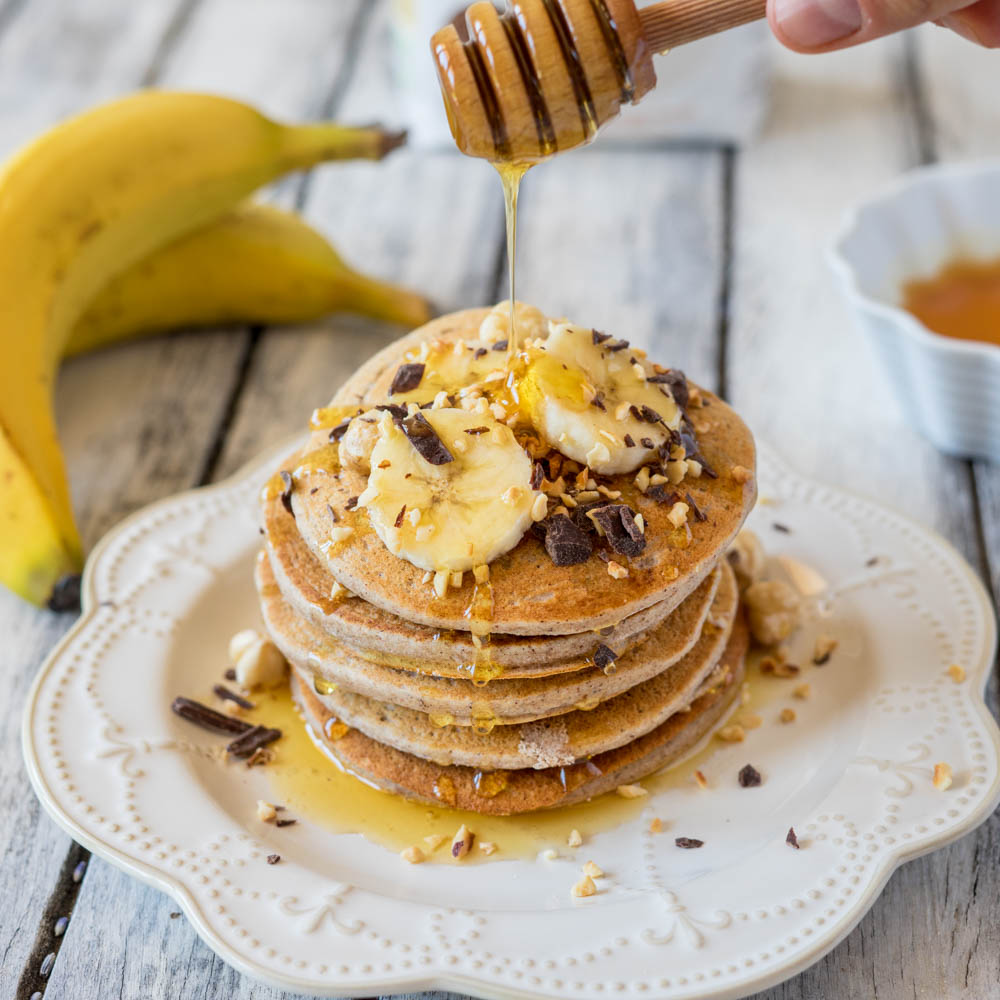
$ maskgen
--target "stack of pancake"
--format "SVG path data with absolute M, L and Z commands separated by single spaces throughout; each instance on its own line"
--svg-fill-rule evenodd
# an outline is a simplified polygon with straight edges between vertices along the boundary
M 313 736 L 343 768 L 382 788 L 415 799 L 499 816 L 573 803 L 636 781 L 686 753 L 719 724 L 739 694 L 748 640 L 735 577 L 724 555 L 755 500 L 754 449 L 750 433 L 734 412 L 711 393 L 674 382 L 673 392 L 684 412 L 688 456 L 696 431 L 699 475 L 653 488 L 633 473 L 599 476 L 553 452 L 541 456 L 538 440 L 523 439 L 538 471 L 531 486 L 553 493 L 546 514 L 484 572 L 460 572 L 442 592 L 429 572 L 390 551 L 357 499 L 369 485 L 366 470 L 343 455 L 344 424 L 392 403 L 390 388 L 401 366 L 424 342 L 440 345 L 479 337 L 488 310 L 471 310 L 438 319 L 377 354 L 340 390 L 302 450 L 287 459 L 261 498 L 265 544 L 255 571 L 266 629 L 290 662 L 293 695 Z M 567 563 L 548 536 L 559 518 L 589 527 L 592 552 Z M 641 548 L 596 528 L 623 510 L 641 527 Z

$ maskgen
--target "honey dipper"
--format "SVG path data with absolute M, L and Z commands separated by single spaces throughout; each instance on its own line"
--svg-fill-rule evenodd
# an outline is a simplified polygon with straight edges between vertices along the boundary
M 463 153 L 496 161 L 529 163 L 591 140 L 599 127 L 616 115 L 622 103 L 635 103 L 656 84 L 652 54 L 764 17 L 766 0 L 664 0 L 639 9 L 632 0 L 509 0 L 501 13 L 487 0 L 469 5 L 465 16 L 469 40 L 463 43 L 453 24 L 438 30 L 430 40 L 455 141 Z

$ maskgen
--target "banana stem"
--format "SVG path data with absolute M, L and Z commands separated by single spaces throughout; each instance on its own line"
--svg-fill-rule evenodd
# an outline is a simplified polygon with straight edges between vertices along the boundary
M 318 162 L 349 159 L 366 159 L 379 160 L 406 142 L 406 131 L 390 131 L 377 126 L 350 127 L 328 122 L 321 122 L 286 127 L 284 139 L 285 156 L 290 168 L 310 166 Z

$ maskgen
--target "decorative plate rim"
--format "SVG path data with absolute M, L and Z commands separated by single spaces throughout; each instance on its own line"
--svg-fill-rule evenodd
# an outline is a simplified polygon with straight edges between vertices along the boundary
M 96 577 L 103 557 L 116 540 L 136 524 L 172 506 L 196 497 L 204 499 L 261 475 L 301 439 L 297 436 L 253 459 L 223 481 L 165 497 L 137 511 L 112 528 L 95 546 L 87 561 L 81 587 L 82 615 L 49 653 L 33 681 L 22 716 L 22 754 L 33 790 L 52 820 L 71 837 L 98 856 L 175 899 L 204 943 L 240 972 L 277 987 L 319 996 L 331 996 L 435 990 L 451 990 L 488 998 L 515 997 L 533 1000 L 551 1000 L 555 990 L 509 985 L 444 968 L 437 959 L 424 971 L 377 973 L 319 982 L 314 978 L 281 973 L 262 965 L 225 940 L 189 887 L 163 867 L 130 856 L 89 827 L 70 816 L 44 776 L 31 730 L 44 683 L 95 616 L 100 605 Z M 784 962 L 713 990 L 710 980 L 699 986 L 697 995 L 722 1000 L 744 996 L 784 981 L 809 967 L 843 940 L 869 910 L 894 872 L 903 864 L 957 840 L 985 821 L 1000 803 L 1000 770 L 999 766 L 990 787 L 983 789 L 978 803 L 956 826 L 886 849 L 851 902 L 825 933 L 816 934 L 811 943 Z M 995 768 L 1000 762 L 1000 730 L 985 703 L 985 692 L 996 653 L 997 633 L 995 613 L 982 582 L 955 547 L 942 536 L 906 516 L 843 487 L 831 487 L 794 471 L 770 449 L 757 443 L 762 457 L 804 487 L 828 489 L 890 516 L 917 534 L 939 546 L 963 576 L 983 612 L 979 662 L 968 663 L 965 704 L 973 708 L 988 737 Z M 659 995 L 654 989 L 644 993 L 651 998 Z M 429 903 L 420 903 L 426 909 L 435 907 Z

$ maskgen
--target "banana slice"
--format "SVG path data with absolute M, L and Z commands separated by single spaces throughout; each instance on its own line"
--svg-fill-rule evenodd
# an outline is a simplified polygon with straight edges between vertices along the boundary
M 486 564 L 514 547 L 532 523 L 531 509 L 539 493 L 530 487 L 532 464 L 510 430 L 490 416 L 448 407 L 415 412 L 401 422 L 385 411 L 379 415 L 379 436 L 371 453 L 368 485 L 358 500 L 358 506 L 367 508 L 373 528 L 388 550 L 418 567 L 437 573 L 460 572 Z
M 625 341 L 617 341 L 600 332 L 566 323 L 550 323 L 547 341 L 532 348 L 532 357 L 519 383 L 520 399 L 536 429 L 550 446 L 600 474 L 610 475 L 631 472 L 648 460 L 681 422 L 681 413 L 665 383 L 654 381 L 659 377 Z

